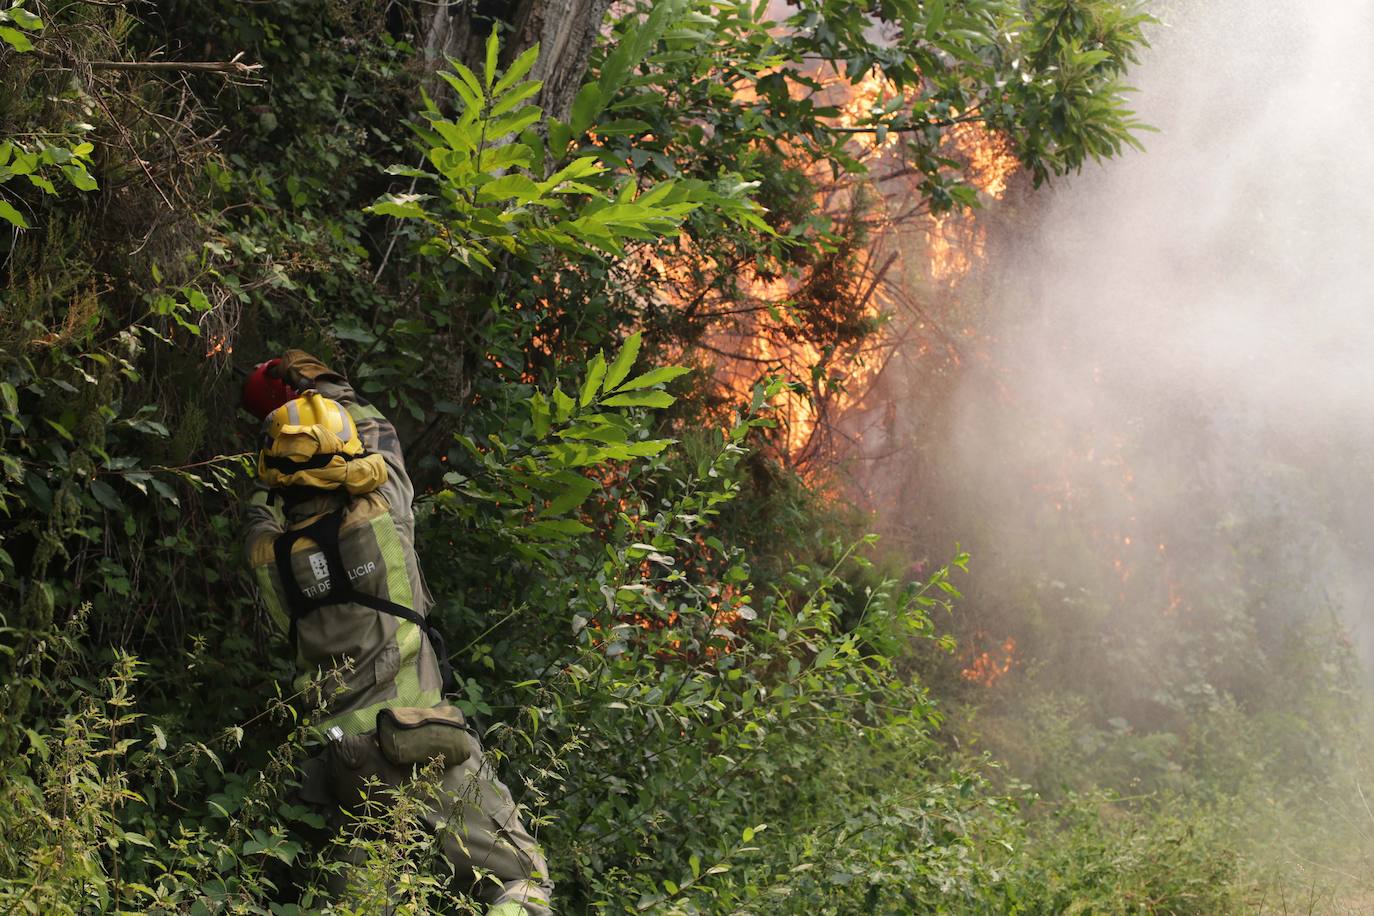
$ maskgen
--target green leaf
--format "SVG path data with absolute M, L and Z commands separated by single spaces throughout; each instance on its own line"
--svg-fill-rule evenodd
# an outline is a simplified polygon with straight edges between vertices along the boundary
M 555 407 L 555 419 L 559 424 L 566 422 L 571 415 L 574 405 L 574 400 L 562 391 L 561 386 L 556 386 L 553 395 L 553 400 Z
M 28 174 L 32 173 L 37 166 L 39 161 L 39 155 L 36 153 L 27 153 L 20 150 L 14 157 L 12 162 L 8 167 L 8 171 L 13 174 L 20 175 Z
M 542 85 L 541 81 L 529 81 L 519 86 L 499 99 L 493 106 L 488 117 L 495 118 L 500 117 L 513 110 L 522 102 L 534 95 L 541 89 Z
M 82 191 L 90 191 L 99 189 L 96 181 L 83 166 L 77 163 L 67 163 L 60 168 L 72 186 Z
M 23 229 L 29 229 L 30 227 L 21 214 L 10 204 L 4 200 L 0 200 L 0 217 L 17 227 Z
M 652 126 L 647 122 L 637 119 L 619 119 L 614 121 L 599 123 L 596 128 L 597 136 L 621 136 L 635 134 L 651 130 Z
M 643 440 L 622 446 L 618 449 L 623 457 L 651 457 L 659 454 L 677 440 L 669 439 L 656 439 L 654 440 Z
M 555 158 L 561 159 L 564 153 L 571 142 L 572 132 L 568 125 L 556 119 L 550 118 L 547 123 L 550 151 Z
M 641 389 L 668 382 L 692 372 L 691 367 L 671 366 L 658 368 L 645 373 L 621 385 L 617 391 L 629 391 Z
M 489 34 L 485 51 L 485 64 L 484 68 L 485 86 L 489 91 L 497 79 L 497 67 L 499 55 L 499 43 L 498 32 L 497 28 L 492 28 Z
M 427 172 L 421 169 L 410 166 L 398 164 L 393 164 L 384 170 L 385 174 L 403 177 L 424 178 L 434 177 Z
M 558 434 L 561 439 L 588 439 L 608 444 L 627 442 L 629 431 L 621 426 L 607 422 L 593 423 L 581 422 L 586 418 L 579 418 L 579 422 Z
M 637 358 L 640 349 L 642 335 L 639 331 L 627 338 L 621 349 L 607 370 L 603 384 L 603 391 L 609 392 L 615 389 L 627 376 Z
M 580 88 L 575 98 L 571 109 L 570 126 L 572 134 L 579 135 L 589 129 L 602 106 L 601 89 L 595 83 L 587 83 Z
M 526 50 L 516 59 L 497 82 L 493 89 L 493 94 L 498 95 L 526 75 L 534 65 L 539 53 L 539 44 L 537 43 Z
M 584 477 L 577 476 L 578 483 L 565 485 L 564 491 L 554 498 L 540 513 L 540 517 L 549 517 L 562 515 L 581 505 L 590 494 L 596 490 L 598 486 L 597 482 Z
M 149 482 L 155 491 L 165 500 L 171 503 L 175 506 L 180 506 L 180 501 L 174 490 L 165 482 L 156 478 L 151 478 Z
M 646 390 L 613 395 L 601 402 L 606 406 L 665 408 L 674 403 L 676 398 L 661 390 Z
M 580 393 L 579 402 L 582 407 L 586 407 L 590 405 L 598 392 L 602 382 L 606 375 L 607 369 L 606 362 L 603 353 L 599 351 L 589 365 L 588 372 Z
M 532 533 L 547 537 L 554 537 L 589 533 L 592 529 L 583 523 L 570 519 L 550 519 L 536 521 L 527 526 L 526 530 Z
M 538 158 L 535 151 L 523 142 L 511 143 L 501 147 L 484 149 L 477 163 L 477 170 L 489 174 L 495 174 L 512 167 L 530 168 Z
M 50 753 L 49 746 L 47 740 L 37 732 L 28 728 L 23 728 L 24 732 L 29 739 L 34 750 L 43 761 L 47 761 Z
M 945 0 L 927 0 L 926 6 L 927 18 L 925 26 L 925 34 L 933 36 L 943 28 L 946 11 Z
M 370 206 L 364 208 L 364 212 L 382 216 L 390 216 L 398 218 L 424 218 L 428 215 L 419 202 L 429 198 L 423 195 L 399 195 L 387 194 Z
M 44 24 L 41 18 L 17 5 L 5 11 L 10 19 L 21 28 L 31 31 L 37 31 L 44 29 Z
M 552 189 L 570 180 L 594 176 L 605 172 L 606 168 L 598 161 L 597 157 L 588 156 L 579 157 L 541 183 L 541 187 Z
M 33 50 L 33 45 L 27 35 L 16 29 L 4 26 L 0 26 L 0 40 L 3 40 L 18 52 L 23 53 Z
M 245 842 L 242 848 L 243 855 L 252 855 L 266 852 L 271 853 L 276 845 L 276 839 L 264 836 L 261 831 L 255 831 L 256 839 Z
M 366 329 L 341 324 L 334 327 L 333 332 L 336 338 L 363 344 L 369 346 L 376 342 L 376 336 Z
M 488 182 L 478 189 L 477 194 L 478 199 L 493 200 L 515 199 L 522 204 L 536 200 L 542 195 L 539 186 L 527 176 L 520 174 L 509 174 Z
M 446 81 L 455 91 L 463 102 L 465 111 L 475 113 L 479 113 L 483 108 L 484 96 L 480 87 L 471 71 L 457 61 L 450 58 L 450 64 L 454 69 L 455 73 L 441 73 L 440 77 Z
M 550 430 L 550 409 L 547 401 L 541 392 L 536 391 L 529 401 L 530 405 L 531 420 L 535 436 L 541 439 L 546 437 Z
M 170 436 L 170 432 L 166 425 L 158 421 L 146 419 L 141 417 L 134 417 L 124 421 L 130 427 L 140 432 L 166 439 Z
M 74 445 L 75 441 L 71 433 L 65 426 L 58 422 L 48 418 L 44 418 L 46 423 L 63 438 Z
M 125 507 L 112 487 L 98 479 L 91 481 L 90 488 L 92 494 L 100 505 L 109 511 L 116 512 L 122 511 Z
M 472 123 L 456 124 L 450 120 L 432 120 L 431 124 L 452 152 L 468 154 L 475 152 L 477 145 L 477 133 Z M 460 172 L 467 175 L 470 170 L 470 160 L 465 156 L 444 155 L 447 151 L 440 149 L 433 149 L 429 155 L 430 161 L 446 174 Z
M 614 96 L 627 76 L 650 52 L 670 23 L 680 20 L 685 10 L 685 0 L 657 0 L 646 19 L 625 34 L 607 57 L 601 69 L 600 86 L 601 94 L 608 100 Z
M 512 114 L 507 115 L 489 122 L 487 126 L 487 138 L 488 142 L 505 137 L 511 134 L 517 134 L 539 121 L 542 116 L 542 111 L 538 106 L 528 105 Z

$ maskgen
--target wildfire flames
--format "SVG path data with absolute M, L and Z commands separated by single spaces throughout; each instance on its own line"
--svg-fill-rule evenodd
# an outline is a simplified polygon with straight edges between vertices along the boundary
M 964 680 L 986 687 L 992 687 L 1012 670 L 1017 646 L 1016 640 L 1009 637 L 1003 642 L 998 650 L 984 651 L 974 656 L 969 664 L 961 670 L 960 675 Z
M 961 214 L 946 213 L 932 216 L 929 234 L 929 273 L 932 279 L 945 283 L 957 282 L 969 274 L 975 264 L 983 259 L 986 236 L 985 230 L 972 219 Z
M 897 132 L 881 134 L 863 129 L 873 112 L 887 108 L 901 91 L 875 71 L 854 85 L 839 77 L 822 80 L 828 102 L 840 111 L 835 126 L 853 131 L 849 149 L 866 167 L 878 199 L 859 207 L 861 190 L 852 180 L 837 182 L 800 150 L 787 151 L 793 167 L 806 171 L 815 187 L 814 209 L 840 226 L 847 220 L 862 221 L 861 243 L 851 254 L 853 271 L 839 274 L 849 286 L 824 291 L 830 298 L 808 296 L 805 280 L 762 273 L 753 263 L 723 264 L 699 251 L 681 250 L 681 260 L 670 253 L 654 263 L 678 313 L 724 317 L 702 340 L 717 378 L 736 401 L 748 399 L 752 386 L 765 376 L 780 375 L 799 382 L 774 407 L 779 429 L 775 445 L 795 469 L 817 481 L 813 471 L 834 455 L 863 453 L 860 433 L 848 426 L 837 434 L 849 437 L 835 449 L 825 443 L 841 429 L 843 418 L 867 410 L 881 417 L 891 413 L 866 402 L 898 346 L 908 358 L 939 361 L 956 370 L 970 354 L 986 358 L 987 335 L 976 318 L 964 317 L 958 287 L 987 260 L 988 228 L 973 208 L 962 207 L 931 214 L 920 204 L 926 197 L 903 157 L 903 136 Z M 1021 166 L 1007 138 L 972 120 L 951 127 L 942 154 L 961 165 L 964 179 L 986 202 L 1004 201 Z M 1113 449 L 1066 457 L 1061 482 L 1036 484 L 1058 512 L 1082 509 L 1073 482 L 1115 476 L 1128 502 L 1133 499 L 1133 473 L 1124 458 L 1125 443 Z M 805 326 L 816 317 L 805 310 L 827 301 L 842 301 L 851 315 L 875 323 L 892 318 L 883 330 L 844 352 L 824 352 Z M 1093 532 L 1108 559 L 1106 570 L 1123 589 L 1141 570 L 1142 559 L 1168 563 L 1162 544 L 1153 558 L 1155 539 L 1143 529 L 1126 533 Z M 1017 638 L 985 639 L 980 633 L 973 645 L 988 646 L 965 658 L 959 675 L 971 684 L 992 688 L 1012 671 L 1018 662 Z M 734 274 L 734 285 L 727 289 L 704 290 L 691 282 L 692 262 Z M 1184 601 L 1169 585 L 1166 614 L 1178 613 Z M 1100 473 L 1091 479 L 1082 474 L 1082 460 Z
M 924 198 L 902 157 L 902 133 L 878 134 L 863 127 L 873 112 L 887 107 L 901 91 L 875 69 L 855 84 L 838 76 L 820 79 L 828 102 L 840 110 L 834 126 L 854 132 L 849 151 L 868 167 L 879 198 L 867 209 L 856 206 L 862 191 L 850 179 L 837 183 L 830 177 L 828 164 L 809 161 L 799 150 L 792 150 L 792 166 L 807 172 L 816 188 L 815 207 L 838 225 L 862 224 L 864 245 L 853 253 L 847 288 L 827 289 L 819 299 L 808 299 L 809 290 L 788 277 L 759 275 L 752 264 L 738 264 L 737 285 L 728 301 L 706 302 L 692 293 L 686 266 L 665 262 L 655 263 L 679 311 L 694 314 L 727 312 L 732 319 L 702 341 L 713 357 L 715 376 L 739 400 L 747 400 L 751 387 L 767 374 L 788 377 L 800 383 L 773 406 L 779 423 L 779 451 L 804 475 L 836 452 L 826 443 L 840 418 L 864 400 L 898 341 L 883 332 L 841 352 L 823 351 L 804 330 L 806 322 L 819 320 L 807 310 L 829 300 L 848 313 L 841 318 L 873 325 L 908 311 L 912 301 L 903 289 L 913 271 L 945 287 L 965 277 L 984 255 L 985 231 L 967 208 L 933 215 L 911 204 Z M 952 129 L 947 141 L 949 158 L 965 163 L 966 179 L 988 199 L 1002 200 L 1019 165 L 1006 139 L 977 123 L 964 122 Z M 924 232 L 923 270 L 912 264 L 911 228 Z M 954 347 L 936 347 L 952 361 L 959 361 Z M 737 100 L 752 101 L 752 91 L 744 88 Z M 905 92 L 914 101 L 920 90 L 911 87 Z
M 227 357 L 233 354 L 233 346 L 227 334 L 210 335 L 206 341 L 206 348 L 205 359 L 211 359 L 222 354 Z

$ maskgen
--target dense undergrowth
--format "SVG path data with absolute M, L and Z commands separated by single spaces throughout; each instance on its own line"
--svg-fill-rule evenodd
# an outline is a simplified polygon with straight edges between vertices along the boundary
M 304 346 L 347 372 L 400 426 L 417 483 L 420 552 L 460 677 L 459 703 L 485 725 L 488 745 L 549 853 L 562 912 L 1216 912 L 1237 904 L 1245 878 L 1217 800 L 1167 777 L 1131 790 L 1084 763 L 1079 709 L 1045 700 L 1044 717 L 983 726 L 1013 770 L 951 744 L 941 710 L 960 689 L 944 628 L 966 556 L 916 579 L 888 571 L 856 518 L 791 469 L 769 412 L 779 397 L 844 384 L 831 360 L 882 324 L 865 310 L 857 264 L 869 194 L 853 137 L 902 134 L 928 210 L 978 202 L 943 138 L 970 111 L 1004 135 L 1036 178 L 1063 173 L 1132 141 L 1118 80 L 1142 40 L 1140 15 L 1111 1 L 883 5 L 898 41 L 877 43 L 851 3 L 804 1 L 784 34 L 766 27 L 762 4 L 663 2 L 621 8 L 566 119 L 547 119 L 523 74 L 535 52 L 490 43 L 484 60 L 442 63 L 419 52 L 425 16 L 401 3 L 25 2 L 0 10 L 0 271 L 0 479 L 4 684 L 0 692 L 0 907 L 23 912 L 305 912 L 326 906 L 320 887 L 342 845 L 363 858 L 364 896 L 335 910 L 370 913 L 389 887 L 404 912 L 465 911 L 444 893 L 431 842 L 411 821 L 420 789 L 402 793 L 339 838 L 293 797 L 295 767 L 318 743 L 306 697 L 284 695 L 292 671 L 241 573 L 234 507 L 247 488 L 256 430 L 236 408 L 239 370 L 288 346 Z M 720 310 L 756 282 L 787 287 L 764 311 L 777 334 L 811 342 L 822 358 L 800 379 L 762 360 L 755 378 L 727 386 L 712 370 L 721 339 L 760 309 Z M 902 93 L 844 123 L 821 92 L 819 59 L 842 84 L 880 70 Z M 1198 757 L 1216 761 L 1207 742 L 1254 719 L 1195 719 Z M 123 65 L 161 59 L 229 62 L 214 73 Z M 1166 753 L 1144 739 L 1087 757 Z

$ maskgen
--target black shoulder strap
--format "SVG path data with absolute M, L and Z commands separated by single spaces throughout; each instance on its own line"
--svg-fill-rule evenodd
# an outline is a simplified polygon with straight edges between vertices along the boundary
M 300 528 L 285 531 L 274 541 L 274 556 L 291 616 L 289 636 L 292 647 L 297 643 L 297 620 L 323 607 L 347 603 L 356 603 L 415 624 L 428 638 L 437 658 L 444 693 L 451 692 L 455 683 L 443 636 L 430 620 L 413 609 L 355 588 L 348 578 L 341 554 L 339 543 L 344 511 L 341 507 Z M 329 578 L 329 589 L 321 595 L 308 595 L 297 580 L 291 563 L 292 549 L 298 540 L 308 537 L 317 544 L 324 556 Z
M 330 465 L 336 457 L 341 458 L 346 462 L 350 462 L 356 459 L 367 457 L 368 453 L 365 451 L 355 456 L 340 452 L 314 455 L 307 458 L 296 459 L 283 456 L 262 455 L 261 460 L 264 465 L 285 474 L 289 474 L 298 471 L 324 468 Z

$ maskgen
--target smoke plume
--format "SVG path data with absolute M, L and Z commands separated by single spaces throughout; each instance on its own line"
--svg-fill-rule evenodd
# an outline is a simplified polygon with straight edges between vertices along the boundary
M 964 538 L 984 587 L 969 613 L 1004 628 L 1026 612 L 1028 579 L 1071 596 L 1086 592 L 1110 609 L 1103 632 L 1129 633 L 1147 655 L 1152 634 L 1227 607 L 1247 617 L 1258 645 L 1273 652 L 1291 620 L 1336 616 L 1353 633 L 1367 661 L 1374 656 L 1374 212 L 1367 189 L 1374 165 L 1374 8 L 1361 0 L 1324 0 L 1315 4 L 1261 0 L 1193 1 L 1163 11 L 1151 48 L 1133 75 L 1140 113 L 1160 133 L 1143 136 L 1147 148 L 1036 192 L 1016 194 L 979 217 L 989 232 L 983 264 L 952 290 L 927 287 L 927 302 L 949 295 L 961 303 L 944 319 L 967 325 L 956 386 L 936 400 L 928 392 L 940 383 L 924 354 L 900 353 L 881 390 L 897 404 L 883 436 L 863 438 L 872 461 L 857 471 L 897 541 L 923 541 L 938 560 L 933 533 Z M 1177 672 L 1162 659 L 1154 668 L 1161 690 Z

